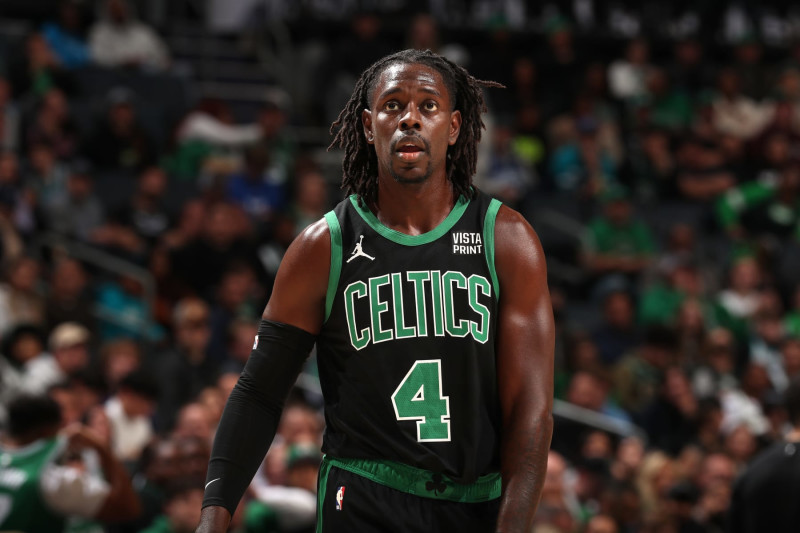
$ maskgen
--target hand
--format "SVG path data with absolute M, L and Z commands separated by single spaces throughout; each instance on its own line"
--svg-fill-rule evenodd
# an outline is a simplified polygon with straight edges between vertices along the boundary
M 100 451 L 106 449 L 106 445 L 101 435 L 94 430 L 81 424 L 72 424 L 63 430 L 63 434 L 68 440 L 70 447 L 79 449 L 86 448 L 91 448 Z

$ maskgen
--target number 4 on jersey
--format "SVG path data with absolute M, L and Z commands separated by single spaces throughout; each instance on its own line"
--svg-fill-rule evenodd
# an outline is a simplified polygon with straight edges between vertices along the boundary
M 441 360 L 423 360 L 416 361 L 399 385 L 391 397 L 397 420 L 401 421 L 412 420 L 417 420 L 417 442 L 451 441 L 450 427 L 449 396 L 442 396 L 442 383 Z

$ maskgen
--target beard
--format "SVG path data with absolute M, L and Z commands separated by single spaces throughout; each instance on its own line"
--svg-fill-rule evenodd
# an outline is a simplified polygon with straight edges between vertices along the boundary
M 397 183 L 406 184 L 420 184 L 425 182 L 429 179 L 432 174 L 432 166 L 429 160 L 424 174 L 420 176 L 412 178 L 406 177 L 400 175 L 392 168 L 390 168 L 390 172 L 393 178 Z

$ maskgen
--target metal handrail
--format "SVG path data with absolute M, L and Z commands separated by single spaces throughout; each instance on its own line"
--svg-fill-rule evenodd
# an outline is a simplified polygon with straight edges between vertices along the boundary
M 132 262 L 122 259 L 102 250 L 53 232 L 45 232 L 37 235 L 32 243 L 35 250 L 39 250 L 40 256 L 43 249 L 48 248 L 55 252 L 60 251 L 71 258 L 77 259 L 114 274 L 124 274 L 141 282 L 145 303 L 145 318 L 140 325 L 141 329 L 140 333 L 142 340 L 147 340 L 151 314 L 156 298 L 156 286 L 154 278 L 149 271 Z M 107 321 L 116 321 L 112 316 L 97 309 L 92 309 L 93 314 L 97 317 Z

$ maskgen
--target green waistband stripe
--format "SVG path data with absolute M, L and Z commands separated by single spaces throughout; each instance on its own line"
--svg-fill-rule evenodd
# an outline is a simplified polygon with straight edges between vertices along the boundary
M 331 239 L 331 256 L 328 286 L 326 296 L 324 322 L 326 322 L 330 315 L 336 290 L 339 280 L 342 264 L 342 258 L 343 254 L 342 247 L 342 235 L 340 225 L 335 213 L 330 210 L 324 217 L 328 225 Z
M 497 214 L 502 204 L 498 199 L 492 199 L 486 213 L 484 221 L 484 239 L 487 264 L 489 268 L 493 286 L 495 291 L 495 297 L 499 298 L 500 292 L 500 288 L 495 267 L 495 223 Z
M 471 484 L 459 484 L 446 476 L 392 461 L 383 461 L 335 458 L 327 456 L 323 458 L 322 467 L 327 472 L 331 465 L 364 477 L 374 482 L 394 489 L 421 497 L 466 503 L 483 502 L 500 498 L 502 485 L 500 473 L 494 473 L 482 476 Z

